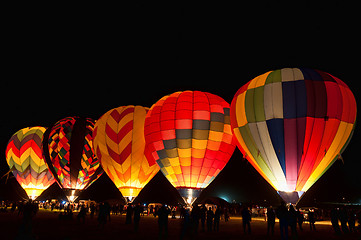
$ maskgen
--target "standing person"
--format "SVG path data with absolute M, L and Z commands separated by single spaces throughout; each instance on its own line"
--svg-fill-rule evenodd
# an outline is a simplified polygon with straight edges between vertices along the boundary
M 172 219 L 176 219 L 176 206 L 173 206 L 172 209 Z
M 251 231 L 251 227 L 250 225 L 251 219 L 251 213 L 249 209 L 247 208 L 249 207 L 244 207 L 242 211 L 241 210 L 242 219 L 244 234 L 246 233 L 246 228 L 248 225 L 248 232 L 250 235 Z
M 219 231 L 219 226 L 221 214 L 220 206 L 217 205 L 216 212 L 215 210 L 214 217 L 214 226 L 213 230 L 215 231 Z
M 268 209 L 267 207 L 267 234 L 268 236 L 271 229 L 271 233 L 273 236 L 274 232 L 275 218 L 275 214 L 274 210 L 272 206 L 271 205 Z
M 228 222 L 229 218 L 229 212 L 228 208 L 225 208 L 224 210 L 224 214 L 225 222 Z
M 193 207 L 191 214 L 191 222 L 192 226 L 193 230 L 192 228 L 192 233 L 196 236 L 198 233 L 199 222 L 200 216 L 200 209 L 198 205 L 196 203 Z
M 95 213 L 96 207 L 94 203 L 92 202 L 90 205 L 90 217 L 93 218 Z
M 339 224 L 338 220 L 339 222 L 339 212 L 337 208 L 335 208 L 331 210 L 331 220 L 332 226 L 334 230 L 336 235 L 340 235 L 341 233 Z
M 191 226 L 192 226 L 191 222 L 191 218 L 190 213 L 188 208 L 184 210 L 184 214 L 181 227 L 181 232 L 180 239 L 182 240 L 186 237 L 191 235 Z
M 299 210 L 301 209 L 298 209 L 297 214 L 297 222 L 300 230 L 303 231 L 302 225 L 304 220 L 304 218 L 303 213 Z
M 168 235 L 168 215 L 170 214 L 170 210 L 163 204 L 161 208 L 157 211 L 158 218 L 159 236 L 158 234 L 159 239 L 166 239 Z
M 214 214 L 212 209 L 210 206 L 206 214 L 207 227 L 207 231 L 210 232 L 212 231 L 212 227 Z
M 202 229 L 202 232 L 205 232 L 205 226 L 206 214 L 207 210 L 204 204 L 201 206 L 200 213 L 200 217 Z
M 288 213 L 288 217 L 289 225 L 291 228 L 291 234 L 293 239 L 297 239 L 297 213 L 292 204 L 290 204 Z
M 138 203 L 136 207 L 135 205 L 134 212 L 134 231 L 137 232 L 139 227 L 140 217 L 140 216 L 143 211 L 142 206 L 141 208 L 140 203 Z
M 78 212 L 77 218 L 78 222 L 82 221 L 82 223 L 85 223 L 85 218 L 87 210 L 87 206 L 86 206 L 83 204 L 81 204 L 79 214 Z
M 314 209 L 310 209 L 309 213 L 308 214 L 309 221 L 310 227 L 311 232 L 312 230 L 316 231 L 315 224 L 315 214 Z
M 133 208 L 131 204 L 130 203 L 127 207 L 126 212 L 126 219 L 125 224 L 131 224 L 132 222 L 132 220 Z
M 348 226 L 347 228 L 347 223 L 348 219 L 347 212 L 345 207 L 342 207 L 339 212 L 339 217 L 341 224 L 341 228 L 343 232 L 344 233 L 348 233 L 349 231 Z
M 350 232 L 356 232 L 355 224 L 356 222 L 356 214 L 354 210 L 351 210 L 349 214 L 348 223 Z
M 285 203 L 286 202 L 282 201 L 280 206 L 277 208 L 276 213 L 277 217 L 279 220 L 280 231 L 281 237 L 282 240 L 284 239 L 288 239 L 288 211 L 285 205 Z
M 102 202 L 99 207 L 98 216 L 99 227 L 103 229 L 107 221 L 107 211 L 106 207 L 103 202 Z

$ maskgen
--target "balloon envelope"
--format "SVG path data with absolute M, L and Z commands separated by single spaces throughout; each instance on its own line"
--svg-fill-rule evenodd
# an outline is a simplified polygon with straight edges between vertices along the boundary
M 145 143 L 144 136 L 144 124 L 145 118 L 148 108 L 140 106 L 123 106 L 111 110 L 106 113 L 99 119 L 95 125 L 94 138 L 94 148 L 104 170 L 116 186 L 121 192 L 124 197 L 135 198 L 142 189 L 153 177 L 160 169 L 153 159 L 147 159 L 144 154 Z
M 43 135 L 46 130 L 44 127 L 29 127 L 17 131 L 11 138 L 8 143 L 6 150 L 6 156 L 7 162 L 16 179 L 30 198 L 34 199 L 37 197 L 55 181 L 44 160 L 42 150 L 42 143 Z
M 95 180 L 99 178 L 102 173 L 99 161 L 96 157 L 93 150 L 92 135 L 94 128 L 94 120 L 88 118 L 68 117 L 59 121 L 52 127 L 48 129 L 44 135 L 43 148 L 46 161 L 56 181 L 63 190 L 70 201 L 74 201 L 80 191 L 85 189 L 91 185 Z
M 188 203 L 198 196 L 201 189 L 207 187 L 223 168 L 226 164 L 233 153 L 235 146 L 230 125 L 230 107 L 228 103 L 220 97 L 206 92 L 194 91 L 187 91 L 183 92 L 177 92 L 164 97 L 152 106 L 147 115 L 144 128 L 146 144 L 146 156 L 155 160 L 158 164 L 162 172 L 174 187 L 178 189 L 182 197 L 187 199 Z
M 318 70 L 299 68 L 286 68 L 281 70 L 271 71 L 257 77 L 240 88 L 234 97 L 231 106 L 231 125 L 239 147 L 243 154 L 255 168 L 277 191 L 286 192 L 297 191 L 301 194 L 309 189 L 340 155 L 347 144 L 352 134 L 356 117 L 356 101 L 350 89 L 339 79 L 327 73 Z

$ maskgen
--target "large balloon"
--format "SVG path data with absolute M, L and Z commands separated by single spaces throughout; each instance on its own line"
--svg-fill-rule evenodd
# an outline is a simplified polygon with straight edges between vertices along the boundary
M 46 130 L 44 127 L 28 127 L 18 131 L 10 138 L 5 153 L 7 162 L 15 177 L 19 183 L 26 192 L 29 198 L 34 199 L 37 197 L 55 181 L 47 166 L 44 161 L 42 150 L 42 143 L 43 135 Z
M 194 91 L 187 91 L 183 92 L 177 92 L 164 97 L 152 106 L 147 115 L 144 128 L 146 144 L 146 154 L 148 158 L 153 158 L 158 164 L 162 172 L 173 186 L 176 187 L 185 201 L 191 204 L 200 193 L 202 189 L 208 186 L 224 167 L 233 153 L 235 148 L 235 142 L 231 131 L 230 120 L 230 107 L 228 103 L 220 97 L 206 92 Z
M 88 118 L 68 117 L 59 121 L 46 131 L 44 135 L 43 145 L 43 149 L 46 162 L 55 179 L 70 201 L 74 201 L 82 190 L 83 190 L 90 186 L 102 173 L 99 161 L 96 157 L 93 150 L 92 135 L 94 128 L 94 120 Z
M 343 81 L 329 74 L 318 70 L 299 68 L 284 68 L 284 69 L 268 72 L 255 78 L 240 88 L 234 97 L 231 106 L 231 123 L 234 134 L 238 141 L 238 146 L 248 160 L 261 175 L 277 190 L 284 199 L 290 202 L 294 202 L 317 181 L 340 155 L 350 139 L 355 125 L 356 115 L 356 101 L 351 91 Z
M 138 195 L 143 188 L 153 177 L 160 169 L 153 159 L 147 159 L 144 154 L 145 143 L 144 136 L 144 122 L 148 109 L 141 106 L 123 106 L 111 110 L 106 113 L 97 121 L 93 135 L 94 137 L 94 147 L 96 154 L 100 160 L 103 168 L 109 177 L 127 200 L 131 200 Z

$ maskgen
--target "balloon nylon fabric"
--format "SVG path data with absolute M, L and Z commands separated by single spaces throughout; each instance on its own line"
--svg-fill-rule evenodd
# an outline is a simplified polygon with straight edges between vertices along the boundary
M 159 170 L 158 166 L 153 159 L 147 159 L 144 154 L 145 143 L 144 136 L 144 123 L 148 108 L 140 106 L 123 106 L 111 110 L 106 113 L 99 119 L 95 125 L 94 138 L 94 147 L 96 154 L 100 160 L 103 168 L 109 177 L 120 191 L 124 197 L 136 197 L 144 186 L 148 183 Z
M 43 143 L 45 159 L 57 182 L 62 189 L 72 189 L 83 190 L 90 186 L 95 180 L 99 178 L 102 173 L 102 169 L 100 168 L 100 164 L 93 151 L 93 142 L 92 133 L 94 129 L 94 120 L 88 118 L 68 117 L 59 121 L 52 127 L 48 129 L 44 135 L 44 141 Z
M 54 179 L 47 166 L 44 160 L 42 150 L 42 141 L 43 135 L 46 130 L 44 127 L 28 127 L 30 128 L 25 128 L 18 131 L 13 135 L 9 141 L 5 152 L 6 156 L 7 162 L 15 177 L 24 190 L 27 192 L 28 196 L 38 196 L 54 182 Z
M 147 115 L 144 129 L 146 144 L 145 154 L 157 162 L 162 172 L 174 187 L 181 188 L 205 188 L 214 179 L 227 163 L 235 148 L 235 144 L 230 126 L 229 108 L 229 104 L 221 98 L 215 95 L 209 93 L 196 91 L 187 91 L 183 92 L 177 92 L 164 97 L 152 106 Z
M 281 70 L 271 71 L 257 77 L 240 88 L 233 99 L 231 106 L 231 122 L 233 132 L 238 141 L 238 146 L 244 155 L 255 168 L 276 190 L 285 191 L 307 191 L 314 183 L 332 164 L 340 155 L 351 137 L 356 117 L 356 101 L 350 89 L 339 79 L 327 73 L 316 70 L 300 68 L 286 68 Z

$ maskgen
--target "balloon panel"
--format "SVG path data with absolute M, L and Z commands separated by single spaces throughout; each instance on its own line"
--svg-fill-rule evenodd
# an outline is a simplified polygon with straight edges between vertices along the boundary
M 47 141 L 48 145 L 48 154 L 50 162 L 48 164 L 60 186 L 64 189 L 77 189 L 81 190 L 86 188 L 100 176 L 102 172 L 100 166 L 99 161 L 94 154 L 92 146 L 92 133 L 94 129 L 94 120 L 75 117 L 69 117 L 61 120 L 54 125 L 50 130 Z
M 20 130 L 13 135 L 9 141 L 5 152 L 6 156 L 7 162 L 15 177 L 24 190 L 27 192 L 28 196 L 38 196 L 54 182 L 54 178 L 45 163 L 42 151 L 42 141 L 43 135 L 46 130 L 44 127 L 28 127 Z
M 306 191 L 318 179 L 340 154 L 350 135 L 353 130 L 356 117 L 356 102 L 350 89 L 339 79 L 327 73 L 316 70 L 300 68 L 288 68 L 269 72 L 255 78 L 239 89 L 232 102 L 231 109 L 231 117 L 232 129 L 238 141 L 239 148 L 254 167 L 275 189 L 283 191 Z
M 160 167 L 162 172 L 175 187 L 198 188 L 205 188 L 218 174 L 223 168 L 233 153 L 235 146 L 230 126 L 229 110 L 229 104 L 221 98 L 215 95 L 209 93 L 196 91 L 187 91 L 183 92 L 177 92 L 164 97 L 154 104 L 148 113 L 145 122 L 146 155 L 156 161 Z
M 160 169 L 153 159 L 149 159 L 145 157 L 144 152 L 145 143 L 144 136 L 144 122 L 148 109 L 140 106 L 125 106 L 113 109 L 104 114 L 95 124 L 94 139 L 94 149 L 101 162 L 103 168 L 112 181 L 125 197 L 136 197 L 140 191 L 153 177 Z

